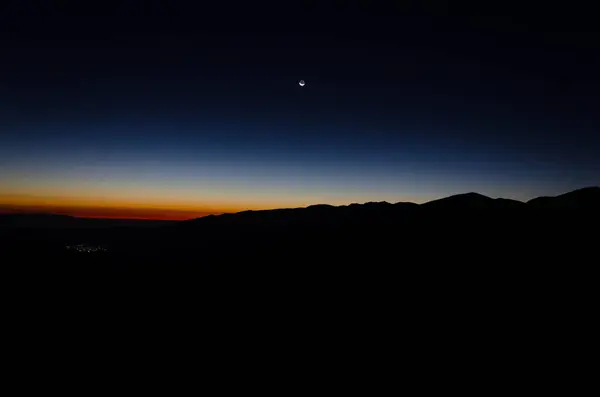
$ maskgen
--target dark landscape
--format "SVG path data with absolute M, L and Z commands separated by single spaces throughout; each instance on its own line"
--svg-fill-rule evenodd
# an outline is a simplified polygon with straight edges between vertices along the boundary
M 509 279 L 515 282 L 525 277 L 542 279 L 591 272 L 597 265 L 598 224 L 600 213 L 600 187 L 589 187 L 554 197 L 539 197 L 526 203 L 505 199 L 494 199 L 475 193 L 457 195 L 423 204 L 374 202 L 344 206 L 315 205 L 305 208 L 247 211 L 176 222 L 88 219 L 46 214 L 8 214 L 0 217 L 2 267 L 6 270 L 31 271 L 54 275 L 61 274 L 70 278 L 86 275 L 118 277 L 122 275 L 196 275 L 202 278 L 224 275 L 233 279 L 249 277 L 278 282 L 308 280 L 317 284 L 320 279 L 339 282 L 405 283 L 414 276 L 426 276 L 430 283 L 450 280 L 492 280 L 496 283 Z
M 600 216 L 600 187 L 589 187 L 554 197 L 541 197 L 525 203 L 468 193 L 421 204 L 377 202 L 336 207 L 321 204 L 306 208 L 250 211 L 176 222 L 81 219 L 61 215 L 19 214 L 0 217 L 2 278 L 10 309 L 18 313 L 16 323 L 37 322 L 23 332 L 36 341 L 39 331 L 55 323 L 80 327 L 83 318 L 90 329 L 98 330 L 97 313 L 110 319 L 113 328 L 105 331 L 121 337 L 120 324 L 136 323 L 140 315 L 153 320 L 160 312 L 162 327 L 178 333 L 201 328 L 246 346 L 252 343 L 244 338 L 271 338 L 259 326 L 289 330 L 299 335 L 292 348 L 300 354 L 314 342 L 322 349 L 334 346 L 341 358 L 354 353 L 346 347 L 348 330 L 383 352 L 391 348 L 390 341 L 405 338 L 399 345 L 420 361 L 427 361 L 422 350 L 454 359 L 469 354 L 493 360 L 527 352 L 536 356 L 545 370 L 562 351 L 554 348 L 558 335 L 569 335 L 569 343 L 586 350 L 578 335 L 588 335 L 597 291 L 598 231 Z M 308 329 L 298 319 L 309 319 L 314 329 Z M 67 317 L 57 317 L 57 313 L 67 310 Z

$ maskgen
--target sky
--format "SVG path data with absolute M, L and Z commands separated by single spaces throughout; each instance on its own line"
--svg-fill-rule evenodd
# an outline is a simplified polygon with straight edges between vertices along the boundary
M 81 5 L 11 6 L 0 12 L 0 211 L 56 212 L 89 217 L 188 219 L 209 214 L 244 210 L 375 201 L 425 201 L 472 191 L 490 196 L 525 200 L 544 195 L 557 195 L 582 187 L 600 185 L 600 78 L 600 33 L 590 10 L 572 8 L 552 9 L 501 8 L 462 8 L 441 3 L 408 2 L 386 9 L 351 3 L 322 3 L 317 7 L 234 5 L 189 8 L 158 2 L 122 2 L 117 8 L 106 4 L 90 12 Z

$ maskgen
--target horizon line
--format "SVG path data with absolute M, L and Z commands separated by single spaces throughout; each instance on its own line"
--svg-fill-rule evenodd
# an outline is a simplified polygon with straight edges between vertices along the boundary
M 361 203 L 354 202 L 347 204 L 335 205 L 323 203 L 319 203 L 295 207 L 283 207 L 256 209 L 247 209 L 234 212 L 208 212 L 198 211 L 205 215 L 188 217 L 180 217 L 140 216 L 130 215 L 123 217 L 112 215 L 76 214 L 80 211 L 75 210 L 71 211 L 67 210 L 45 212 L 37 210 L 29 210 L 25 208 L 11 205 L 9 209 L 3 209 L 0 203 L 0 214 L 21 214 L 58 215 L 67 216 L 80 219 L 104 219 L 121 220 L 144 221 L 165 221 L 174 222 L 185 221 L 203 218 L 209 216 L 217 216 L 221 215 L 255 211 L 266 211 L 290 209 L 302 209 L 322 205 L 334 207 L 338 208 L 353 205 L 365 205 L 371 203 L 386 203 L 391 205 L 400 204 L 409 204 L 422 205 L 431 202 L 451 197 L 470 194 L 475 194 L 494 199 L 505 199 L 501 197 L 494 198 L 475 192 L 469 192 L 455 194 L 420 203 L 405 201 L 392 202 L 384 201 L 369 201 Z M 588 186 L 560 194 L 556 196 L 540 196 L 535 198 L 548 197 L 556 197 L 568 193 L 591 188 L 600 188 L 597 186 Z M 164 212 L 181 212 L 176 210 L 167 210 Z M 532 200 L 525 201 L 515 200 L 519 202 L 526 203 Z

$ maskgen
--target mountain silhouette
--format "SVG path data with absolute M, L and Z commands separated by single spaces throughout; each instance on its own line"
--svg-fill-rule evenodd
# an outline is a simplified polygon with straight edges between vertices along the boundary
M 420 204 L 408 202 L 389 203 L 385 202 L 369 202 L 362 204 L 353 203 L 348 205 L 336 206 L 325 204 L 319 204 L 301 208 L 288 208 L 265 210 L 250 210 L 219 215 L 213 215 L 182 221 L 149 221 L 106 219 L 90 219 L 58 214 L 17 213 L 0 215 L 0 227 L 9 228 L 38 228 L 99 227 L 163 225 L 177 229 L 190 229 L 202 227 L 241 227 L 252 224 L 274 225 L 287 223 L 299 224 L 338 222 L 385 221 L 391 218 L 422 215 L 463 215 L 468 212 L 509 213 L 520 215 L 527 210 L 547 210 L 570 209 L 594 212 L 600 210 L 600 187 L 587 187 L 553 197 L 539 197 L 525 202 L 501 198 L 491 198 L 475 192 L 454 195 Z
M 15 296 L 23 296 L 22 291 L 28 291 L 38 305 L 61 291 L 69 291 L 67 301 L 75 301 L 88 294 L 102 301 L 119 290 L 141 302 L 153 295 L 176 297 L 177 303 L 188 302 L 198 308 L 232 301 L 233 306 L 248 304 L 254 308 L 269 303 L 281 303 L 280 313 L 290 312 L 289 302 L 309 302 L 329 317 L 343 306 L 353 312 L 359 308 L 396 323 L 406 309 L 410 309 L 430 318 L 443 307 L 447 308 L 448 321 L 454 321 L 456 309 L 477 305 L 470 319 L 479 323 L 482 313 L 491 313 L 508 301 L 528 319 L 551 297 L 562 304 L 566 295 L 572 297 L 575 307 L 582 301 L 594 301 L 584 296 L 594 291 L 598 238 L 593 227 L 600 222 L 598 188 L 587 188 L 552 198 L 540 198 L 527 203 L 487 197 L 476 193 L 461 194 L 422 204 L 377 202 L 339 206 L 323 204 L 300 208 L 288 208 L 208 216 L 187 221 L 159 222 L 100 220 L 50 215 L 0 215 L 0 272 L 15 288 Z
M 552 209 L 582 209 L 595 211 L 599 210 L 598 205 L 600 201 L 600 187 L 587 187 L 570 192 L 554 197 L 538 197 L 527 202 L 528 206 L 539 209 L 543 208 Z
M 139 267 L 145 269 L 235 269 L 235 274 L 274 274 L 284 270 L 297 275 L 358 274 L 363 272 L 414 271 L 427 269 L 419 264 L 436 263 L 437 278 L 451 269 L 455 272 L 480 272 L 483 268 L 494 269 L 538 264 L 559 260 L 564 263 L 587 262 L 596 243 L 589 227 L 600 220 L 600 187 L 588 187 L 554 197 L 540 197 L 527 202 L 489 197 L 475 193 L 460 194 L 420 204 L 401 202 L 373 202 L 336 206 L 321 204 L 306 207 L 251 211 L 209 216 L 178 222 L 156 222 L 85 219 L 62 215 L 28 214 L 0 215 L 0 251 L 17 262 L 46 263 L 53 257 L 61 264 L 71 263 L 80 270 L 82 261 L 103 261 L 99 268 Z M 65 247 L 79 244 L 102 247 L 102 255 L 67 251 Z
M 422 206 L 428 209 L 433 209 L 446 211 L 483 210 L 507 210 L 521 208 L 526 204 L 519 201 L 500 198 L 495 199 L 476 193 L 472 192 L 470 193 L 456 195 L 424 203 Z
M 194 225 L 240 224 L 246 222 L 275 222 L 294 221 L 298 222 L 321 221 L 331 218 L 371 218 L 379 216 L 384 217 L 397 214 L 405 215 L 411 212 L 441 211 L 449 213 L 460 211 L 539 209 L 566 209 L 597 210 L 600 206 L 600 187 L 587 187 L 553 197 L 539 197 L 525 202 L 501 198 L 492 198 L 473 192 L 455 195 L 419 204 L 408 202 L 389 203 L 385 202 L 369 202 L 362 204 L 353 203 L 348 205 L 336 206 L 325 204 L 319 204 L 301 208 L 289 208 L 265 210 L 250 210 L 219 215 L 213 215 L 182 221 L 155 221 L 108 219 L 88 219 L 59 214 L 25 213 L 0 214 L 0 227 L 65 227 L 87 225 L 97 226 L 101 225 L 170 224 L 187 227 Z
M 597 188 L 587 188 L 552 198 L 545 198 L 524 203 L 516 200 L 496 199 L 475 193 L 460 194 L 422 204 L 374 202 L 336 206 L 322 204 L 302 208 L 250 211 L 199 218 L 173 224 L 170 233 L 171 239 L 187 246 L 203 246 L 204 252 L 215 251 L 228 256 L 231 252 L 231 247 L 238 247 L 240 252 L 265 254 L 278 250 L 282 252 L 288 247 L 284 257 L 294 250 L 301 256 L 308 252 L 332 252 L 347 249 L 364 252 L 389 252 L 397 244 L 407 247 L 444 245 L 454 252 L 461 249 L 458 240 L 467 241 L 489 247 L 502 244 L 520 246 L 529 241 L 554 241 L 568 230 L 572 230 L 570 238 L 585 230 L 573 223 L 575 218 L 566 217 L 553 209 L 569 204 L 569 208 L 579 209 L 579 218 L 589 218 L 600 205 Z M 538 211 L 539 202 L 558 203 L 554 205 L 540 205 L 546 210 Z
M 500 198 L 493 198 L 474 192 L 459 194 L 419 204 L 408 202 L 400 202 L 393 204 L 386 202 L 369 202 L 362 204 L 353 203 L 349 205 L 335 206 L 324 204 L 313 205 L 303 208 L 296 208 L 250 211 L 210 216 L 180 222 L 187 227 L 194 225 L 198 226 L 205 225 L 215 226 L 220 224 L 237 225 L 247 222 L 300 222 L 314 220 L 323 222 L 329 219 L 336 220 L 344 219 L 351 220 L 359 220 L 365 218 L 373 220 L 380 216 L 382 220 L 387 217 L 412 213 L 427 214 L 434 211 L 436 215 L 459 215 L 474 211 L 485 211 L 489 213 L 499 212 L 508 213 L 513 210 L 516 215 L 520 215 L 524 210 L 542 208 L 574 208 L 591 210 L 600 207 L 599 187 L 591 187 L 581 189 L 555 197 L 541 197 L 530 200 L 526 203 L 516 200 Z

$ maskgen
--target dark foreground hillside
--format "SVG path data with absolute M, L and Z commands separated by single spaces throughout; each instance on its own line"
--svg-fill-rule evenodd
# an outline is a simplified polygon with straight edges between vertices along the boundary
M 129 344 L 151 331 L 166 332 L 168 343 L 195 340 L 201 345 L 217 348 L 221 357 L 223 344 L 240 352 L 254 348 L 259 350 L 246 356 L 253 360 L 264 355 L 263 346 L 268 345 L 288 358 L 305 357 L 311 363 L 329 355 L 355 366 L 360 354 L 375 355 L 382 370 L 391 371 L 390 358 L 402 357 L 417 374 L 433 363 L 443 373 L 464 368 L 456 365 L 463 359 L 472 362 L 467 376 L 486 382 L 491 373 L 504 377 L 506 367 L 531 377 L 533 367 L 542 373 L 582 361 L 571 352 L 587 352 L 597 300 L 599 188 L 526 203 L 492 199 L 474 194 L 461 195 L 421 205 L 377 203 L 337 207 L 323 205 L 300 209 L 250 212 L 210 217 L 173 224 L 114 224 L 90 225 L 89 221 L 61 218 L 59 228 L 44 218 L 44 227 L 32 227 L 33 220 L 4 222 L 2 229 L 2 286 L 13 325 L 26 325 L 18 330 L 30 343 L 59 330 L 56 341 L 90 329 L 99 333 L 85 342 L 94 344 L 111 335 Z M 124 339 L 126 324 L 138 330 Z M 153 354 L 154 339 L 142 347 Z M 372 358 L 361 363 L 371 367 Z M 189 344 L 178 348 L 187 353 Z M 577 374 L 590 369 L 577 367 Z

